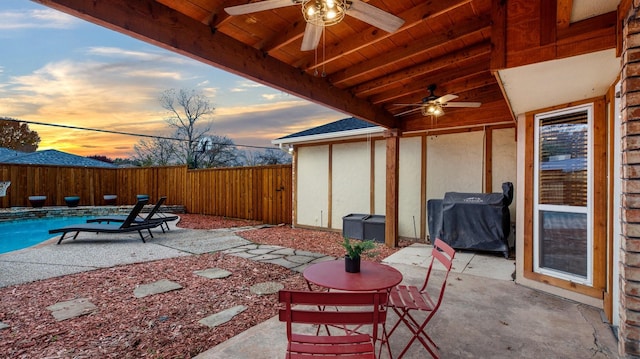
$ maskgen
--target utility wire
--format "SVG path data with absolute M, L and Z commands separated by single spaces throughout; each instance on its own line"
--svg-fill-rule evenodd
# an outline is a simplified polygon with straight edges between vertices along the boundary
M 10 118 L 4 117 L 0 117 L 0 121 L 7 121 L 23 123 L 46 126 L 64 128 L 78 130 L 92 131 L 96 132 L 107 133 L 139 137 L 154 138 L 186 142 L 189 140 L 177 138 L 171 137 L 150 135 L 110 130 L 90 128 L 67 125 L 47 123 L 33 121 L 21 120 Z M 268 149 L 275 149 L 275 147 L 270 147 L 249 145 L 235 144 L 230 144 L 219 142 L 212 142 L 212 144 L 219 145 L 253 148 Z

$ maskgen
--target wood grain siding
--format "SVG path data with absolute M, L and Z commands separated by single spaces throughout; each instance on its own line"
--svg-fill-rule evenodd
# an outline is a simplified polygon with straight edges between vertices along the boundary
M 80 206 L 104 205 L 103 194 L 117 194 L 117 205 L 131 204 L 135 202 L 137 194 L 146 194 L 150 196 L 150 202 L 156 202 L 162 195 L 167 197 L 167 205 L 179 204 L 184 205 L 188 213 L 193 213 L 256 220 L 271 224 L 292 223 L 292 165 L 250 167 L 196 170 L 189 170 L 184 166 L 136 168 L 93 168 L 20 165 L 0 165 L 0 181 L 8 180 L 12 182 L 6 197 L 0 197 L 0 208 L 19 207 L 29 206 L 28 197 L 34 195 L 47 195 L 46 206 L 65 206 L 64 196 L 80 196 Z

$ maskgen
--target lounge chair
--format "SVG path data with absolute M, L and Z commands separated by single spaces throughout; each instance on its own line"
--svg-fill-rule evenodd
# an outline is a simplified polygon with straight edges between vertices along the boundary
M 178 219 L 180 217 L 173 215 L 169 216 L 159 213 L 160 208 L 166 200 L 166 196 L 162 196 L 147 215 L 146 217 L 141 217 L 139 213 L 134 219 L 134 222 L 136 225 L 149 223 L 154 222 L 159 222 L 161 228 L 164 234 L 165 230 L 165 226 L 167 231 L 169 230 L 168 222 Z M 102 223 L 104 222 L 108 224 L 113 222 L 117 223 L 124 222 L 128 216 L 124 215 L 108 215 L 110 216 L 105 216 L 87 220 L 87 223 Z
M 151 222 L 140 224 L 135 224 L 135 219 L 147 202 L 146 200 L 141 200 L 134 206 L 124 222 L 120 225 L 92 223 L 77 224 L 49 230 L 50 234 L 62 233 L 62 234 L 57 244 L 61 243 L 67 233 L 72 232 L 76 232 L 73 238 L 75 240 L 80 232 L 109 233 L 117 233 L 138 232 L 144 244 L 145 240 L 142 230 L 147 230 L 150 236 L 154 237 L 149 229 L 159 226 L 161 222 Z

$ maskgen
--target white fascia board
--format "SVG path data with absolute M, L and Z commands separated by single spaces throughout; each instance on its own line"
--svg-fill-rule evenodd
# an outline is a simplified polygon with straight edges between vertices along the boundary
M 370 127 L 352 130 L 343 131 L 319 134 L 315 135 L 304 136 L 272 140 L 271 143 L 275 145 L 283 146 L 284 145 L 305 143 L 349 137 L 355 137 L 369 135 L 378 133 L 382 134 L 386 129 L 380 126 L 373 127 Z

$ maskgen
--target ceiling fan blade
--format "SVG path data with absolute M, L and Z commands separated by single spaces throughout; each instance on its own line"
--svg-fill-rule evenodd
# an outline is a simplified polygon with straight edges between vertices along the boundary
M 478 102 L 449 102 L 445 104 L 443 104 L 443 106 L 450 107 L 467 107 L 471 108 L 480 107 L 482 103 Z
M 390 33 L 392 33 L 399 29 L 405 22 L 403 19 L 359 0 L 351 0 L 352 4 L 347 11 L 346 14 Z
M 421 109 L 420 107 L 405 111 L 395 114 L 394 113 L 394 117 L 397 117 L 412 113 L 420 110 Z
M 297 2 L 290 0 L 267 0 L 258 2 L 235 6 L 225 8 L 224 10 L 230 15 L 236 16 L 237 15 L 242 15 L 256 12 L 274 9 L 289 6 L 294 4 Z
M 309 51 L 315 49 L 318 45 L 322 34 L 323 28 L 322 26 L 318 26 L 311 23 L 307 23 L 305 29 L 301 47 L 301 51 Z
M 447 102 L 457 98 L 459 97 L 456 95 L 451 94 L 447 94 L 447 95 L 442 96 L 435 100 L 435 102 L 438 102 L 442 104 L 447 103 Z

